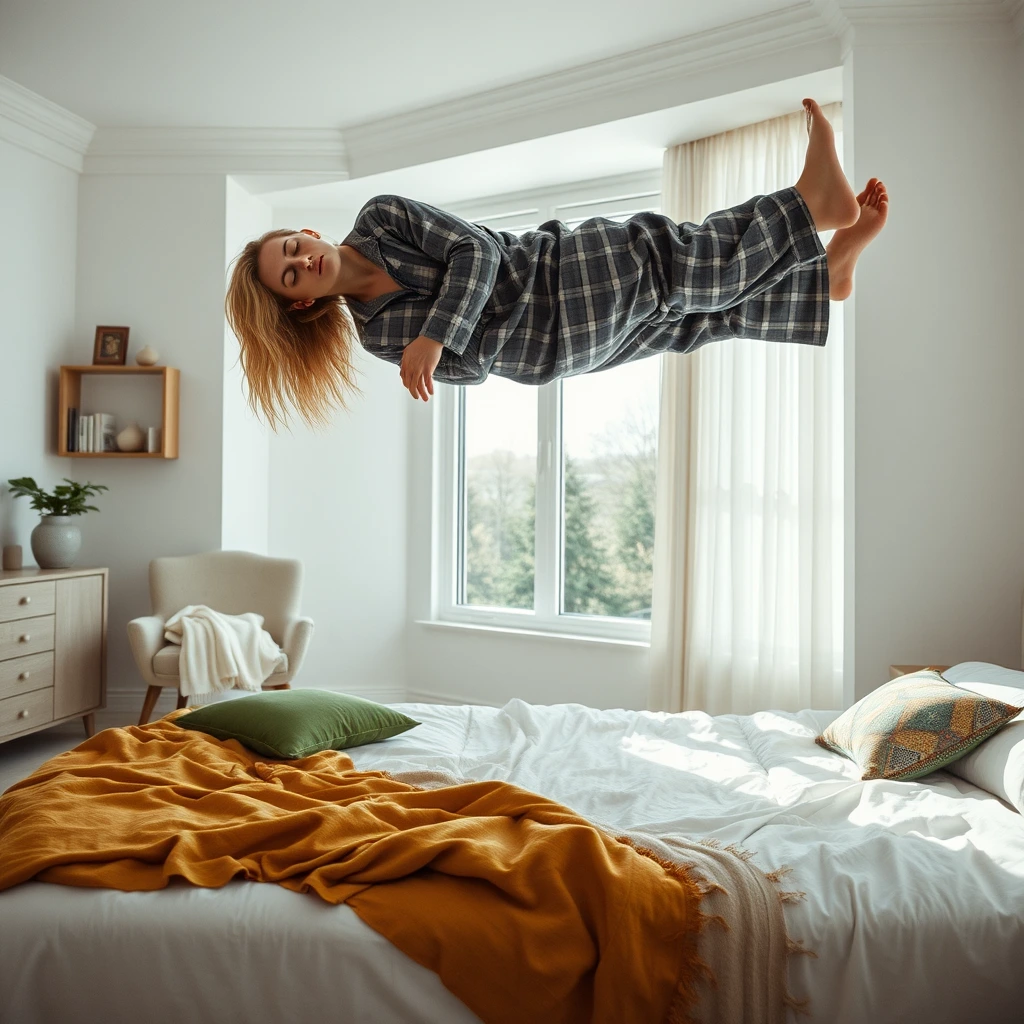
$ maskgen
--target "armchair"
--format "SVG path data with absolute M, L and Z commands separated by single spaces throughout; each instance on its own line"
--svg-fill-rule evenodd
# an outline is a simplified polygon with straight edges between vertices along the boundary
M 264 689 L 287 689 L 300 670 L 313 632 L 313 620 L 299 615 L 302 581 L 302 565 L 298 560 L 274 558 L 243 551 L 217 551 L 194 555 L 156 558 L 149 565 L 149 580 L 152 614 L 129 621 L 127 628 L 132 652 L 140 673 L 148 686 L 138 724 L 147 724 L 163 686 L 179 687 L 178 661 L 181 646 L 164 641 L 164 623 L 187 605 L 205 605 L 229 616 L 254 612 L 264 617 L 264 627 L 286 654 L 287 665 L 264 681 Z M 185 707 L 186 698 L 179 691 L 177 708 Z

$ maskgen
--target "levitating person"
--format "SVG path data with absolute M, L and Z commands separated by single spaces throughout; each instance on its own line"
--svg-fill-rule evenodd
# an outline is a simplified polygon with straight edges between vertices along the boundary
M 804 100 L 810 137 L 804 167 L 794 186 L 710 215 L 700 226 L 651 212 L 637 213 L 622 223 L 594 217 L 571 230 L 555 219 L 519 236 L 472 223 L 423 203 L 393 195 L 377 195 L 361 209 L 349 234 L 337 245 L 311 230 L 275 230 L 247 244 L 235 263 L 226 299 L 226 314 L 239 342 L 252 405 L 275 427 L 292 405 L 309 423 L 320 423 L 354 391 L 354 345 L 399 366 L 402 383 L 414 398 L 429 400 L 435 381 L 476 385 L 492 374 L 533 386 L 575 374 L 597 371 L 663 352 L 687 353 L 715 340 L 746 338 L 822 346 L 828 337 L 829 301 L 849 296 L 857 257 L 885 223 L 889 201 L 884 184 L 875 177 L 855 196 L 839 164 L 832 128 L 814 100 Z M 817 232 L 835 231 L 826 251 Z

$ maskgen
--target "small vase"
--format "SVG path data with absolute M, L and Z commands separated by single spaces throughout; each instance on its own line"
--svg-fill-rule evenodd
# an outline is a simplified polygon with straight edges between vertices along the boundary
M 159 352 L 149 345 L 147 345 L 139 351 L 136 356 L 136 363 L 143 366 L 150 366 L 155 364 L 159 358 Z
M 79 527 L 72 523 L 72 516 L 41 516 L 40 522 L 33 530 L 30 536 L 31 548 L 39 568 L 54 569 L 68 568 L 74 564 L 81 546 L 81 532 Z
M 125 452 L 133 452 L 142 451 L 145 445 L 146 439 L 146 435 L 137 424 L 131 423 L 121 430 L 117 435 L 116 439 L 118 450 Z

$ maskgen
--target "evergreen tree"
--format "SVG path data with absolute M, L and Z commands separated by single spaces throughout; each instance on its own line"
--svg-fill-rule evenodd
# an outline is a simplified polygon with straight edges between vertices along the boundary
M 647 611 L 648 616 L 652 599 L 656 472 L 653 452 L 647 459 L 634 457 L 622 501 L 617 510 L 615 528 L 617 544 L 617 586 L 625 614 Z
M 621 602 L 616 592 L 615 581 L 609 569 L 607 553 L 596 537 L 593 528 L 596 506 L 574 461 L 566 455 L 564 466 L 564 611 L 569 613 L 605 615 L 619 615 Z
M 531 481 L 527 487 L 510 453 L 498 452 L 489 456 L 467 474 L 466 495 L 465 554 L 466 604 L 532 609 L 534 605 L 533 581 L 535 484 Z
M 507 553 L 501 562 L 501 589 L 504 607 L 532 610 L 535 606 L 535 532 L 536 486 L 535 481 L 530 481 L 527 499 L 515 508 L 515 513 L 506 517 L 506 533 L 502 548 Z
M 470 479 L 467 483 L 466 506 L 466 523 L 464 543 L 465 573 L 465 603 L 472 605 L 499 605 L 501 600 L 500 574 L 501 570 L 497 544 L 492 531 L 493 507 Z

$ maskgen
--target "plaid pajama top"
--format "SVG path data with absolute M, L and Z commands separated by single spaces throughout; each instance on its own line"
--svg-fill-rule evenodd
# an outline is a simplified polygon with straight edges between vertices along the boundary
M 377 195 L 364 206 L 344 241 L 386 272 L 402 289 L 366 302 L 347 300 L 366 351 L 400 365 L 404 346 L 421 334 L 444 345 L 434 379 L 456 384 L 479 384 L 491 373 L 537 386 L 557 378 L 603 369 L 660 352 L 689 352 L 710 341 L 736 336 L 824 345 L 828 326 L 828 279 L 824 251 L 802 197 L 792 188 L 711 215 L 699 226 L 645 211 L 621 223 L 597 216 L 571 230 L 555 219 L 519 236 L 469 222 L 432 206 L 394 195 Z

